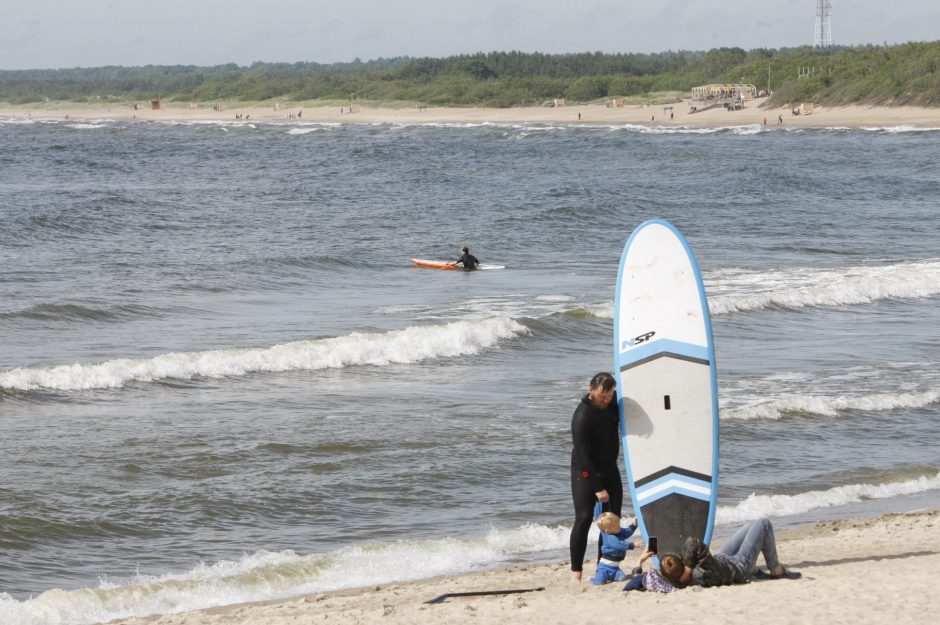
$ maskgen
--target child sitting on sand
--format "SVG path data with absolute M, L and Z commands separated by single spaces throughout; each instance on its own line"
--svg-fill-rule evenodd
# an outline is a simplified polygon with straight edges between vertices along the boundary
M 595 575 L 590 581 L 593 585 L 599 585 L 614 581 L 623 581 L 627 577 L 620 567 L 620 563 L 625 558 L 627 550 L 633 549 L 643 544 L 641 540 L 631 543 L 625 540 L 631 536 L 637 528 L 635 518 L 628 528 L 621 528 L 619 516 L 611 512 L 604 512 L 596 519 L 596 525 L 601 531 L 601 557 L 598 563 Z

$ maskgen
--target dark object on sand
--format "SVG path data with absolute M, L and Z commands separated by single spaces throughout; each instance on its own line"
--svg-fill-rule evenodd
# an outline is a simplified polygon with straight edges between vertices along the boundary
M 438 604 L 442 603 L 447 599 L 453 597 L 483 596 L 492 595 L 513 594 L 545 590 L 543 586 L 536 588 L 520 589 L 498 590 L 478 591 L 464 592 L 446 593 L 425 602 L 427 604 Z

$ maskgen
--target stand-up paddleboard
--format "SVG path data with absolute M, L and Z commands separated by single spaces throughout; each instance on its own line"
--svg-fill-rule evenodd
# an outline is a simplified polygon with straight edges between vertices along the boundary
M 457 266 L 452 264 L 453 261 L 429 260 L 414 258 L 410 258 L 409 260 L 416 265 L 420 267 L 431 268 L 445 270 L 450 270 L 463 269 L 463 266 Z M 477 270 L 485 270 L 504 269 L 505 267 L 501 265 L 496 265 L 480 263 L 477 267 Z
M 658 553 L 680 553 L 686 537 L 695 536 L 709 544 L 717 502 L 718 440 L 717 378 L 712 332 L 706 297 L 697 262 L 684 237 L 671 223 L 656 220 L 643 223 L 630 235 L 621 257 L 615 300 L 614 349 L 622 436 L 627 479 L 635 513 L 644 538 L 658 537 Z

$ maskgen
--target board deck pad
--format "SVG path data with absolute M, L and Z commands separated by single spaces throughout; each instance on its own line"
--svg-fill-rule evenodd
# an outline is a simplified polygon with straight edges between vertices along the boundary
M 691 535 L 710 543 L 717 501 L 718 435 L 717 378 L 712 333 L 705 292 L 697 262 L 683 235 L 671 224 L 657 219 L 640 224 L 629 237 L 620 260 L 615 300 L 614 353 L 626 474 L 633 506 L 643 537 L 657 536 L 660 553 L 680 553 L 686 538 Z

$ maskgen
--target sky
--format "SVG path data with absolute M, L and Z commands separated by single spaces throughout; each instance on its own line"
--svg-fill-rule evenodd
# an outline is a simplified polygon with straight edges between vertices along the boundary
M 26 0 L 0 0 L 0 69 L 38 69 L 99 66 L 186 65 L 208 66 L 230 63 L 246 66 L 254 62 L 309 62 L 328 63 L 398 57 L 439 57 L 483 51 L 648 53 L 672 50 L 707 50 L 715 47 L 776 48 L 813 44 L 816 0 L 361 0 Z M 835 45 L 887 44 L 940 40 L 940 0 L 832 0 L 831 31 Z

